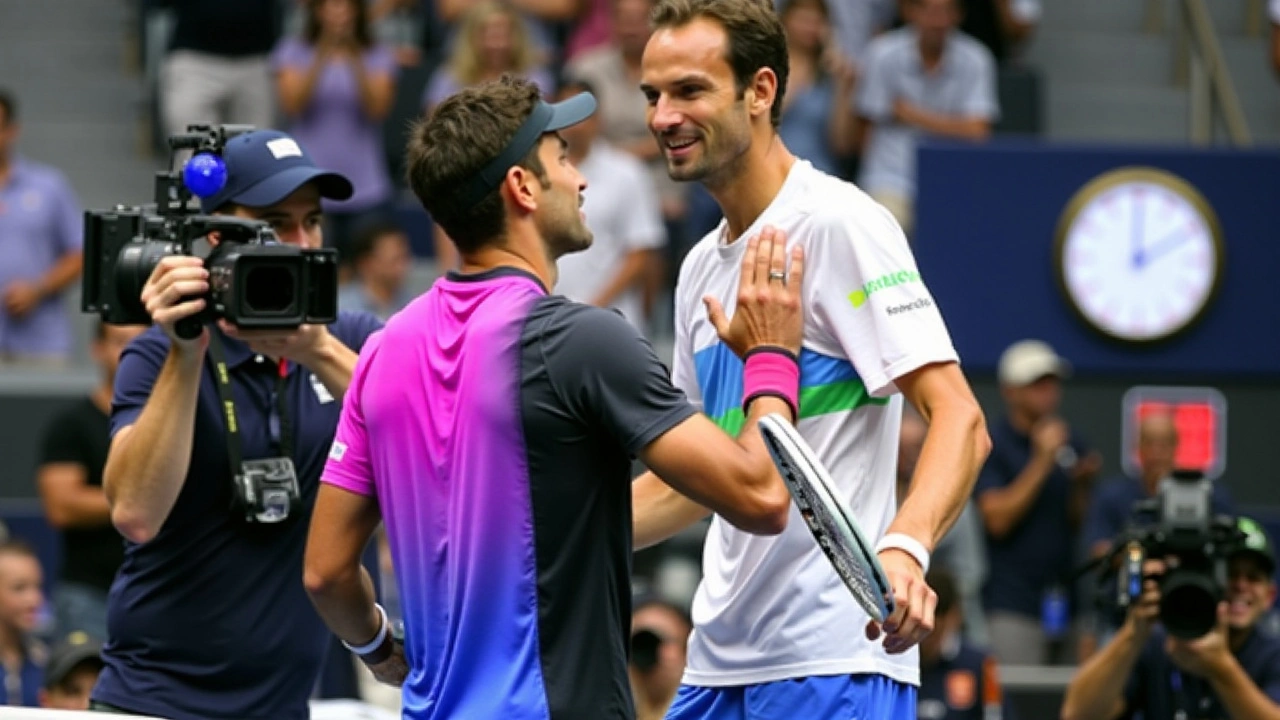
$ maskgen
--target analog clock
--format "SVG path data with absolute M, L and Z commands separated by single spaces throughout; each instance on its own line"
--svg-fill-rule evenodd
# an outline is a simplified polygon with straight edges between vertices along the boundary
M 1059 223 L 1054 259 L 1060 286 L 1074 312 L 1091 328 L 1114 339 L 1136 343 L 1156 342 L 1173 336 L 1192 326 L 1209 306 L 1221 281 L 1224 267 L 1224 245 L 1219 223 L 1211 206 L 1195 188 L 1175 175 L 1155 168 L 1124 168 L 1105 173 L 1086 184 L 1072 197 Z

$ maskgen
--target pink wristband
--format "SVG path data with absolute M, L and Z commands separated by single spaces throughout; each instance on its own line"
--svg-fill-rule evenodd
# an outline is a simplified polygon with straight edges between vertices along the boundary
M 744 367 L 743 410 L 744 414 L 749 414 L 749 407 L 752 401 L 758 397 L 767 395 L 779 398 L 788 403 L 793 413 L 793 420 L 798 419 L 798 399 L 800 371 L 796 357 L 786 349 L 769 346 L 754 348 L 747 353 Z

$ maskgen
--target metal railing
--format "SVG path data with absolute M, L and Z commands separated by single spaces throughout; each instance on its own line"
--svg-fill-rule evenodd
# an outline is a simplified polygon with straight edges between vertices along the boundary
M 1245 114 L 1228 67 L 1219 38 L 1205 0 L 1174 0 L 1179 21 L 1174 29 L 1176 50 L 1175 81 L 1189 89 L 1189 136 L 1194 144 L 1208 144 L 1214 141 L 1217 120 L 1221 120 L 1228 139 L 1235 146 L 1250 146 L 1252 141 Z M 1262 0 L 1236 0 L 1245 3 L 1244 33 L 1256 37 L 1262 33 L 1264 7 Z M 1160 34 L 1166 27 L 1166 2 L 1162 0 L 1146 0 L 1145 24 L 1148 32 Z

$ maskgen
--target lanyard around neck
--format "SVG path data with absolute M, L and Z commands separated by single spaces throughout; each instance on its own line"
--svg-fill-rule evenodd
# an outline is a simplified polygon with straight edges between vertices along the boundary
M 221 342 L 216 334 L 211 333 L 209 347 L 215 363 L 215 380 L 221 401 L 228 444 L 228 455 L 233 475 L 239 473 L 243 462 L 243 454 L 238 417 L 233 397 L 225 351 Z M 278 445 L 281 455 L 292 458 L 292 431 L 285 388 L 286 380 L 286 367 L 282 363 L 277 379 L 277 383 L 274 395 L 275 405 L 271 422 L 278 423 Z

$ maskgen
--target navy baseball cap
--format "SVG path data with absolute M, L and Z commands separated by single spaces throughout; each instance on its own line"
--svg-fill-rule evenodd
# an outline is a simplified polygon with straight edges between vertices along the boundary
M 581 122 L 592 115 L 597 107 L 597 101 L 591 93 L 583 92 L 557 103 L 548 103 L 540 99 L 530 114 L 518 129 L 507 146 L 474 177 L 465 185 L 457 199 L 463 207 L 473 207 L 500 185 L 508 170 L 528 154 L 534 147 L 543 134 L 557 131 Z
M 266 207 L 283 200 L 307 182 L 315 182 L 322 197 L 334 200 L 347 200 L 353 195 L 353 185 L 342 174 L 317 168 L 310 157 L 292 137 L 283 132 L 275 130 L 257 130 L 234 137 L 226 143 L 222 156 L 227 168 L 227 180 L 221 191 L 201 201 L 202 212 L 209 213 L 230 202 L 250 207 Z

